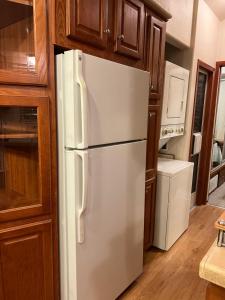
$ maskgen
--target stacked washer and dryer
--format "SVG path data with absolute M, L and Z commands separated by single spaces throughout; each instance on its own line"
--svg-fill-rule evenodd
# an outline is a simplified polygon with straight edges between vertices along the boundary
M 159 158 L 158 162 L 157 179 L 156 213 L 155 222 L 154 246 L 167 251 L 176 241 L 188 227 L 189 223 L 189 219 L 191 195 L 192 178 L 193 172 L 193 163 L 173 159 Z M 159 148 L 163 147 L 170 139 L 176 137 L 184 135 L 185 131 L 185 119 L 188 87 L 189 75 L 189 71 L 166 60 L 164 90 L 161 127 Z

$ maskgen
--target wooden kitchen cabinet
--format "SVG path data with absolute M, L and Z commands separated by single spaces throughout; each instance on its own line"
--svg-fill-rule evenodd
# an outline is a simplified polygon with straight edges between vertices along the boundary
M 148 126 L 147 147 L 146 168 L 146 180 L 148 180 L 156 176 L 158 155 L 158 149 L 159 141 L 160 127 L 161 113 L 161 109 L 160 105 L 149 105 L 148 114 Z
M 160 20 L 148 12 L 147 15 L 147 30 L 148 42 L 146 55 L 147 65 L 147 69 L 150 73 L 150 97 L 151 103 L 156 102 L 160 102 L 162 98 L 163 87 L 164 71 L 164 65 L 165 45 L 166 25 L 165 21 Z
M 53 293 L 53 273 L 52 242 L 51 223 L 49 220 L 21 226 L 5 230 L 0 230 L 0 299 L 3 300 L 23 300 L 27 299 L 38 300 L 51 300 L 55 299 Z
M 48 97 L 30 97 L 0 96 L 0 222 L 10 221 L 23 218 L 49 213 L 50 209 L 50 142 L 49 121 L 49 105 L 49 101 Z
M 145 195 L 145 211 L 144 230 L 144 249 L 147 250 L 153 243 L 154 233 L 155 213 L 155 207 L 156 187 L 156 180 L 157 179 L 153 178 L 151 180 L 147 181 L 146 180 Z
M 0 141 L 0 300 L 59 300 L 58 223 L 57 182 L 56 110 L 55 91 L 54 48 L 51 43 L 52 25 L 52 14 L 51 9 L 54 1 L 42 0 L 1 0 L 0 5 Z
M 6 0 L 0 2 L 0 10 L 1 14 L 0 27 L 0 82 L 3 83 L 24 84 L 47 85 L 47 16 L 46 0 Z
M 146 15 L 147 20 L 146 25 L 146 60 L 147 69 L 150 73 L 149 92 L 148 130 L 147 146 L 146 169 L 146 205 L 145 217 L 144 248 L 147 249 L 152 246 L 154 234 L 155 208 L 156 186 L 158 153 L 158 149 L 160 134 L 161 112 L 163 92 L 164 70 L 165 35 L 166 22 L 163 20 L 157 17 L 149 10 L 147 10 Z
M 110 30 L 108 27 L 108 0 L 95 0 L 97 1 L 89 0 L 67 0 L 66 7 L 66 33 L 69 38 L 74 39 L 80 40 L 80 41 L 92 44 L 98 47 L 106 48 L 107 46 L 108 35 Z
M 136 0 L 116 0 L 115 19 L 115 51 L 121 54 L 127 55 L 137 59 L 142 59 L 144 46 L 144 34 L 145 14 L 144 5 L 142 1 Z

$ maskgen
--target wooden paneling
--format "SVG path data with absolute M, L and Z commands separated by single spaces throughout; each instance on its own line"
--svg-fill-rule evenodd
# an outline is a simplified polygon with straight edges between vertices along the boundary
M 145 220 L 144 229 L 145 227 L 144 234 L 144 249 L 146 249 L 146 250 L 152 245 L 154 236 L 154 232 L 155 214 L 155 207 L 156 179 L 154 178 L 146 182 L 145 193 Z
M 159 139 L 160 129 L 161 109 L 160 105 L 149 105 L 148 114 L 148 129 L 147 148 L 146 169 L 146 180 L 148 180 L 156 176 L 157 163 L 158 157 L 158 151 Z
M 52 252 L 51 253 L 52 243 L 51 224 L 49 220 L 38 224 L 31 224 L 27 226 L 23 226 L 9 230 L 4 231 L 0 231 L 0 298 L 3 300 L 27 299 L 40 300 L 54 300 L 53 295 Z
M 166 23 L 156 18 L 150 14 L 148 14 L 147 19 L 148 25 L 148 29 L 147 33 L 149 37 L 148 45 L 147 58 L 146 56 L 147 64 L 147 68 L 150 73 L 150 96 L 151 102 L 155 101 L 156 102 L 161 101 L 163 89 L 164 69 L 164 65 L 165 43 L 165 35 Z
M 108 15 L 107 6 L 107 0 L 95 0 L 97 1 L 89 0 L 67 0 L 66 13 L 66 22 L 67 36 L 72 39 L 77 39 L 86 43 L 105 48 L 107 46 L 108 32 L 108 22 L 107 13 Z
M 0 83 L 25 84 L 43 85 L 47 84 L 47 68 L 48 64 L 47 51 L 47 12 L 45 0 L 34 0 L 34 5 L 33 16 L 31 15 L 32 7 L 28 2 L 27 9 L 23 8 L 28 14 L 18 20 L 6 22 L 4 27 L 0 29 Z M 8 11 L 12 14 L 11 8 L 4 6 L 2 11 L 4 15 L 9 15 Z M 20 10 L 21 12 L 20 4 L 12 2 L 13 9 Z M 36 66 L 31 67 L 32 63 Z M 18 5 L 18 9 L 14 7 Z M 29 59 L 31 63 L 27 63 Z
M 144 24 L 145 18 L 144 9 L 144 5 L 141 1 L 137 0 L 116 0 L 115 21 L 115 51 L 119 53 L 133 57 L 138 59 L 142 59 L 143 54 L 144 40 Z

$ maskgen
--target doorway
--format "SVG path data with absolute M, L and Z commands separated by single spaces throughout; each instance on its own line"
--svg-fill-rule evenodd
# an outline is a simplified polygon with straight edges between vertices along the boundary
M 209 174 L 211 162 L 211 144 L 213 133 L 213 129 L 215 110 L 215 98 L 213 95 L 213 88 L 214 74 L 215 70 L 214 68 L 199 60 L 197 67 L 196 85 L 195 94 L 195 99 L 193 112 L 192 129 L 191 142 L 190 147 L 189 160 L 194 163 L 194 170 L 192 186 L 192 193 L 196 193 L 196 205 L 202 205 L 207 203 L 208 192 Z

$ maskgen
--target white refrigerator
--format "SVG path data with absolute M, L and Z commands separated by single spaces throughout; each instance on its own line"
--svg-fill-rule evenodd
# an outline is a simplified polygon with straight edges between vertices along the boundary
M 58 133 L 59 179 L 60 256 L 61 300 L 114 300 L 142 273 L 143 261 L 144 200 L 147 124 L 148 89 L 150 73 L 85 54 L 78 50 L 71 50 L 57 56 L 57 87 Z

